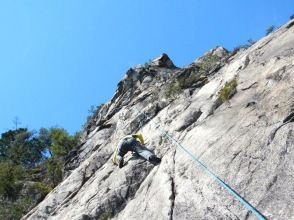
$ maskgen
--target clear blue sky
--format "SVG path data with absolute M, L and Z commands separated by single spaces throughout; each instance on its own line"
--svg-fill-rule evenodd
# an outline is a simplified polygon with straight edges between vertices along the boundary
M 33 0 L 0 0 L 0 133 L 13 128 L 12 118 L 18 116 L 23 126 L 37 130 L 41 127 L 62 126 L 71 133 L 80 130 L 82 125 L 86 120 L 90 106 L 107 102 L 113 96 L 117 84 L 129 68 L 138 64 L 142 64 L 164 52 L 168 54 L 177 66 L 184 66 L 190 63 L 205 52 L 217 45 L 221 45 L 231 50 L 236 46 L 244 43 L 250 38 L 255 40 L 264 36 L 265 29 L 272 25 L 280 25 L 289 20 L 289 16 L 294 13 L 293 0 L 246 0 L 241 1 L 225 0 L 124 0 Z

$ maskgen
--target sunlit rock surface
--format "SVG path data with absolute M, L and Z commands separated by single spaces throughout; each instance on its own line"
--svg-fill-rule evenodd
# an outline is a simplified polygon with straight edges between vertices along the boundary
M 197 219 L 256 219 L 253 215 L 242 205 L 197 166 L 189 156 L 172 143 L 162 134 L 160 129 L 164 129 L 176 139 L 265 216 L 270 219 L 294 219 L 294 63 L 294 26 L 292 21 L 282 27 L 277 31 L 262 39 L 246 50 L 242 50 L 232 56 L 222 47 L 215 48 L 185 68 L 177 68 L 165 53 L 147 65 L 128 70 L 123 80 L 119 82 L 117 90 L 110 102 L 103 105 L 85 128 L 83 135 L 84 143 L 68 158 L 65 173 L 66 178 L 36 207 L 22 219 L 69 219 L 73 220 L 104 219 Z M 142 159 L 127 155 L 125 166 L 121 169 L 111 163 L 111 156 L 119 140 L 125 135 L 139 130 L 148 141 L 146 146 L 162 158 L 161 165 L 155 166 Z M 237 79 L 237 89 L 227 102 L 221 102 L 218 95 L 225 83 Z M 166 98 L 165 91 L 169 84 L 182 81 L 182 90 L 173 97 Z

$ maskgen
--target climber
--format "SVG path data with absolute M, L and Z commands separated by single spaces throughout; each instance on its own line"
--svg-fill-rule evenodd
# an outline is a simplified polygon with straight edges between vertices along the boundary
M 162 160 L 153 154 L 153 153 L 143 146 L 144 144 L 144 140 L 142 134 L 138 133 L 136 134 L 129 135 L 123 138 L 119 143 L 112 157 L 112 159 L 113 163 L 117 165 L 121 168 L 123 167 L 124 160 L 123 159 L 124 155 L 128 152 L 131 151 L 136 154 L 137 154 L 147 160 L 151 163 L 155 165 L 159 164 Z

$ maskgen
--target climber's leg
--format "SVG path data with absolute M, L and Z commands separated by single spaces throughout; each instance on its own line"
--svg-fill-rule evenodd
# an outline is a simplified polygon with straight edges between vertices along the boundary
M 149 160 L 152 155 L 154 155 L 153 153 L 146 148 L 141 145 L 140 142 L 136 141 L 133 144 L 133 151 L 142 157 L 147 160 Z
M 153 164 L 155 165 L 161 162 L 161 159 L 156 156 L 156 155 L 146 148 L 139 143 L 141 142 L 135 141 L 133 144 L 133 151 L 138 154 L 145 159 L 149 161 Z
M 120 169 L 121 168 L 123 167 L 124 159 L 123 161 L 123 156 L 117 155 L 117 159 L 116 157 L 117 161 L 117 163 Z

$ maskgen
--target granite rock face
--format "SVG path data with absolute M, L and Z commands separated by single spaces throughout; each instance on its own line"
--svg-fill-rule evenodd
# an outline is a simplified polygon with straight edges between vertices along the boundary
M 263 38 L 248 49 L 232 55 L 222 47 L 215 48 L 185 68 L 176 68 L 167 55 L 163 55 L 146 66 L 128 70 L 123 80 L 119 82 L 117 90 L 110 102 L 102 106 L 85 128 L 83 135 L 84 143 L 68 158 L 65 179 L 36 207 L 22 219 L 69 219 L 77 220 L 100 219 L 253 219 L 256 217 L 196 165 L 191 158 L 163 135 L 161 128 L 170 134 L 268 219 L 294 219 L 294 36 L 293 20 L 275 32 Z M 111 163 L 111 156 L 119 140 L 125 135 L 139 130 L 147 140 L 146 146 L 162 158 L 161 165 L 155 166 L 130 154 L 126 156 L 126 165 L 121 169 Z M 237 82 L 236 91 L 228 101 L 220 101 L 219 91 L 234 78 Z M 176 85 L 179 91 L 167 99 L 165 92 L 171 85 Z

